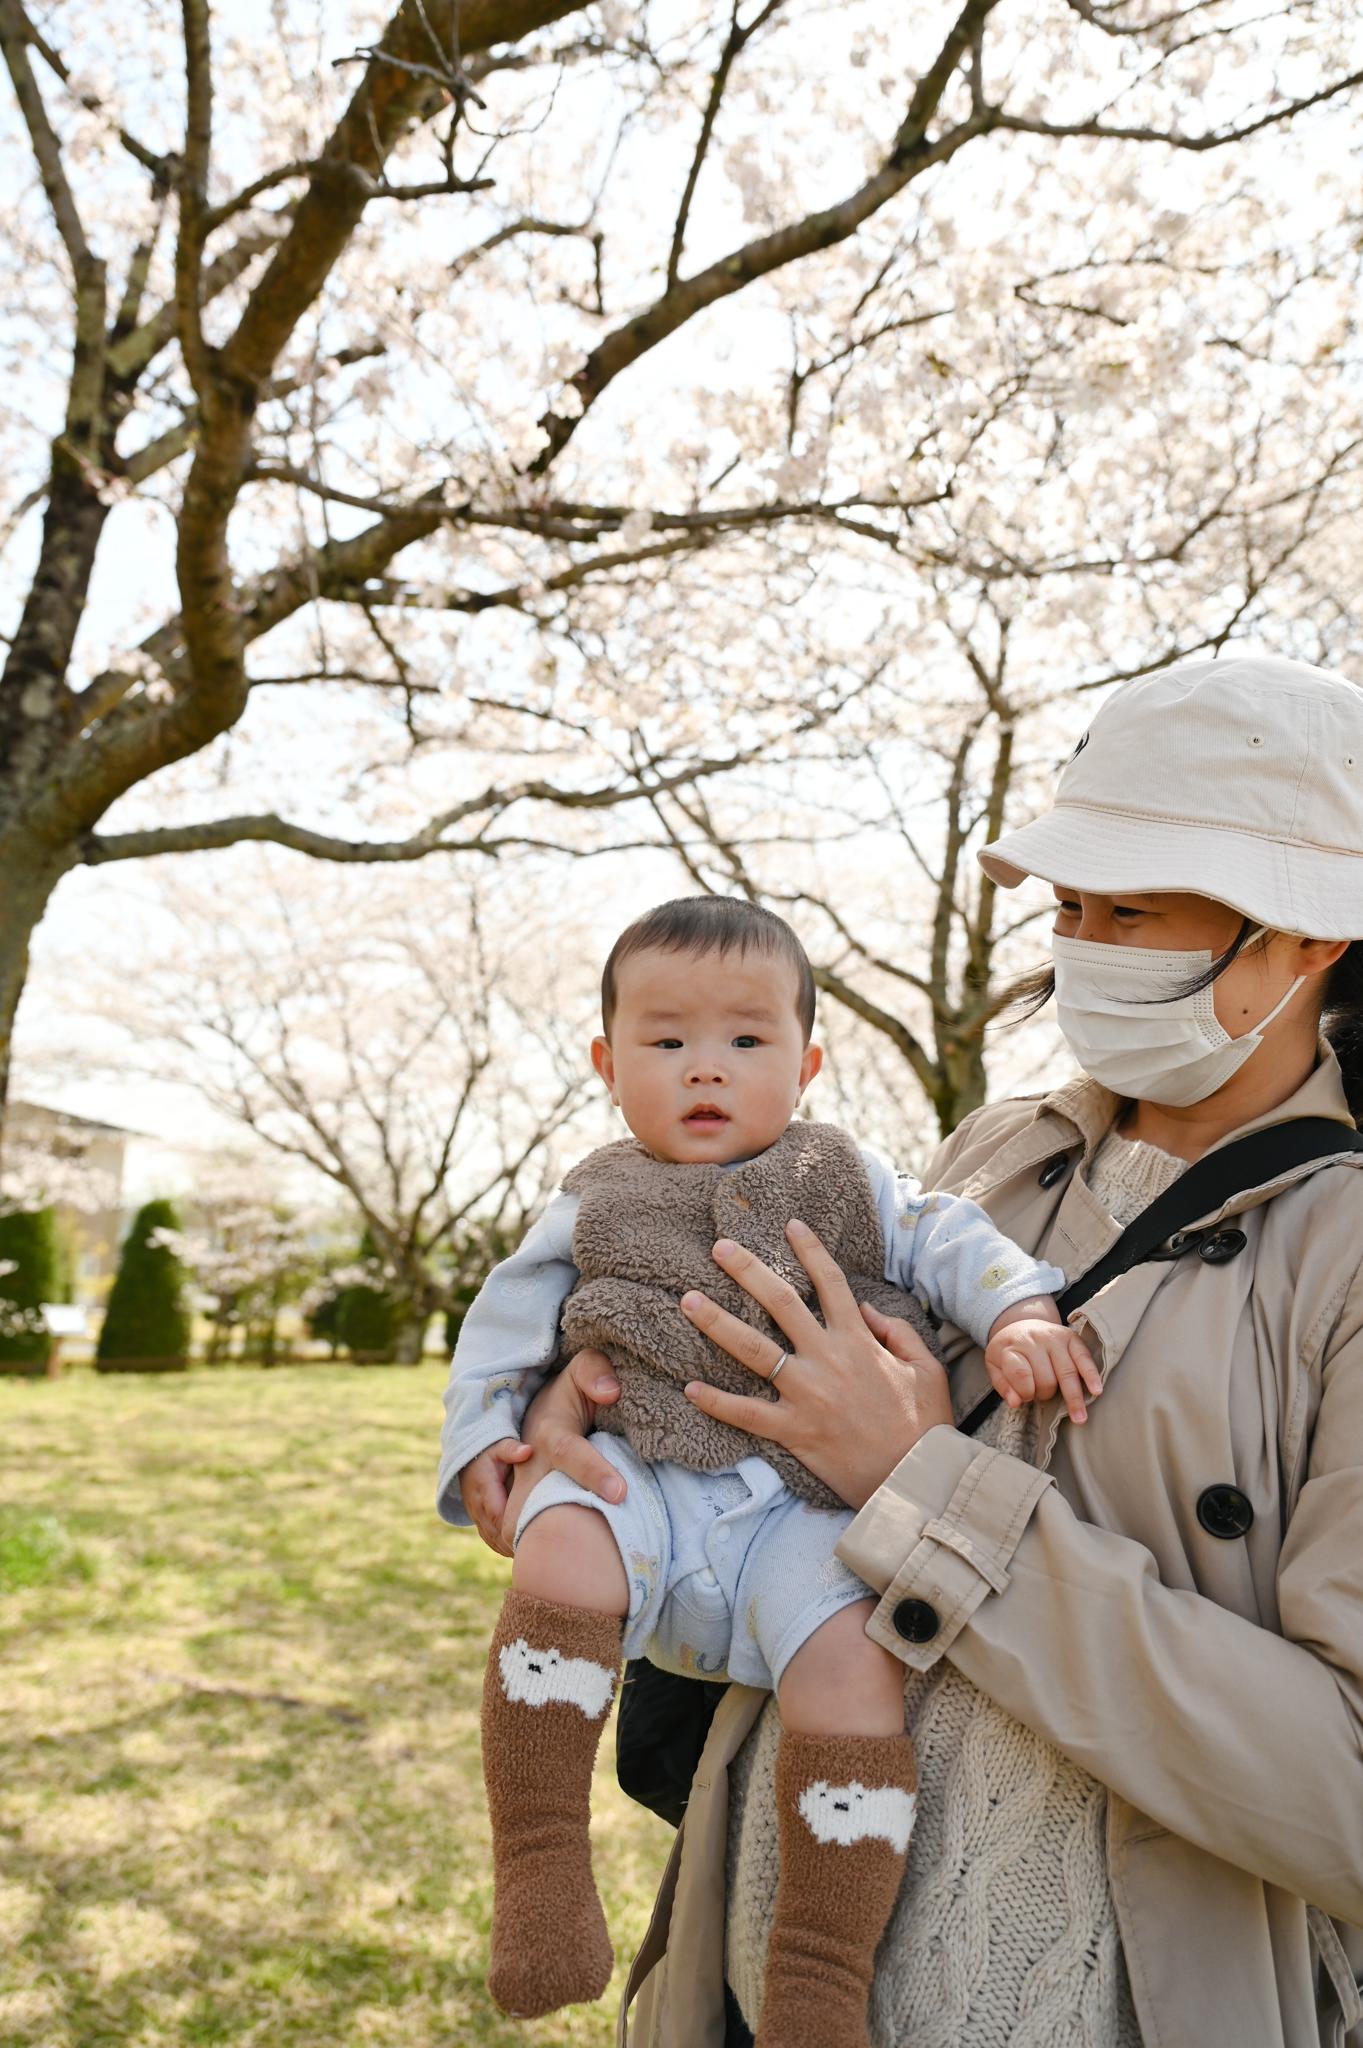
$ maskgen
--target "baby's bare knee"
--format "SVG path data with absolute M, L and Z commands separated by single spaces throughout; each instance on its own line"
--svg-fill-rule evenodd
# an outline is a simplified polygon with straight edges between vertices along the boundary
M 629 1609 L 629 1584 L 613 1533 L 603 1513 L 585 1505 L 564 1502 L 544 1509 L 527 1524 L 516 1545 L 511 1581 L 516 1590 L 563 1605 L 623 1616 Z
M 865 1734 L 894 1733 L 903 1723 L 903 1667 L 895 1657 L 864 1633 L 877 1604 L 869 1597 L 839 1611 L 819 1627 L 790 1659 L 781 1677 L 778 1692 L 783 1724 L 794 1732 Z

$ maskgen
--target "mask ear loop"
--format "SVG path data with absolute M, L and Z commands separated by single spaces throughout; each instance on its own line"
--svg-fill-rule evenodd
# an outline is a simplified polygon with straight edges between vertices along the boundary
M 1263 1033 L 1282 1012 L 1308 978 L 1303 974 L 1295 979 L 1278 1003 L 1260 1022 L 1238 1036 L 1245 1037 Z M 1261 925 L 1248 934 L 1240 950 L 1240 958 L 1259 939 L 1269 935 L 1269 927 Z
M 1303 975 L 1295 979 L 1279 1002 L 1258 1025 L 1251 1027 L 1252 1032 L 1262 1034 L 1271 1023 L 1278 1017 L 1295 995 L 1298 989 L 1303 986 L 1307 978 Z

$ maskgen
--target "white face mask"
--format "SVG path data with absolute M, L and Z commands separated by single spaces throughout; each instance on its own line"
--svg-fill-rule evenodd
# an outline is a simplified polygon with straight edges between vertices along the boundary
M 1160 950 L 1052 937 L 1059 1027 L 1083 1072 L 1118 1095 L 1179 1108 L 1200 1102 L 1228 1082 L 1260 1046 L 1265 1031 L 1307 979 L 1300 975 L 1261 1024 L 1233 1039 L 1216 1019 L 1211 984 L 1188 996 L 1173 993 L 1211 968 L 1213 956 L 1208 951 Z

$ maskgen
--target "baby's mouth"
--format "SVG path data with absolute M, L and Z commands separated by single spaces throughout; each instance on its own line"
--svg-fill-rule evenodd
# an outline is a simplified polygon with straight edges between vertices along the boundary
M 697 1106 L 684 1117 L 683 1121 L 692 1128 L 709 1129 L 718 1128 L 729 1121 L 727 1114 L 714 1105 L 703 1104 Z

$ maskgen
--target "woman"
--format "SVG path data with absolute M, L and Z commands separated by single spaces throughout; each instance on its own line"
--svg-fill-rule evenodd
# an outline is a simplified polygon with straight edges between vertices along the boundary
M 1352 1126 L 1363 1082 L 1363 691 L 1297 663 L 1241 657 L 1181 666 L 1114 692 L 1063 773 L 1054 810 L 980 856 L 1005 888 L 1035 874 L 1057 890 L 1054 954 L 1059 1021 L 1084 1075 L 1051 1095 L 979 1110 L 941 1148 L 923 1178 L 979 1201 L 1009 1235 L 1078 1277 L 1191 1161 L 1248 1131 L 1311 1115 L 1339 1122 L 1340 1150 L 1244 1190 L 1172 1256 L 1136 1267 L 1087 1302 L 1080 1327 L 1100 1357 L 1106 1388 L 1082 1431 L 1048 1407 L 1032 1435 L 1006 1411 L 971 1438 L 952 1425 L 987 1390 L 978 1353 L 958 1353 L 950 1381 L 902 1327 L 861 1315 L 818 1247 L 807 1257 L 828 1327 L 788 1302 L 772 1273 L 741 1251 L 728 1267 L 785 1331 L 788 1352 L 776 1405 L 695 1387 L 698 1406 L 786 1444 L 859 1512 L 839 1552 L 882 1598 L 869 1631 L 902 1659 L 921 1772 L 920 1818 L 906 1889 L 881 1951 L 871 2014 L 876 2039 L 915 2048 L 1067 2043 L 1076 2048 L 1311 2048 L 1363 2038 L 1363 1636 L 1363 1184 Z M 661 1905 L 633 1978 L 637 2048 L 718 2048 L 725 2038 L 723 1967 L 751 2025 L 774 1879 L 770 1789 L 774 1714 L 761 1695 L 732 1688 L 716 1718 Z M 515 1496 L 551 1461 L 604 1490 L 614 1479 L 581 1440 L 593 1403 L 613 1396 L 603 1360 L 585 1354 L 540 1398 Z M 708 1305 L 695 1320 L 757 1375 L 772 1371 L 778 1348 Z

